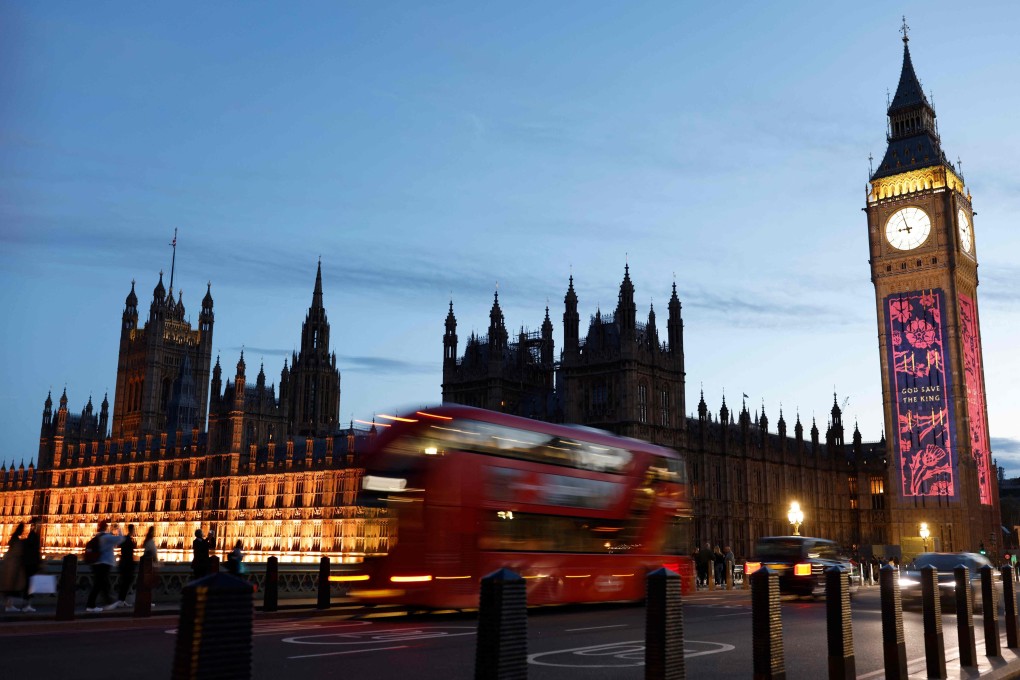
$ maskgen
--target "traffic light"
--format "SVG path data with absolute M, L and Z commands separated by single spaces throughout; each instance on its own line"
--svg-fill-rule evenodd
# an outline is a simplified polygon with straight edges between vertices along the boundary
M 987 553 L 983 541 L 982 541 L 979 546 L 979 551 L 981 555 L 986 555 Z

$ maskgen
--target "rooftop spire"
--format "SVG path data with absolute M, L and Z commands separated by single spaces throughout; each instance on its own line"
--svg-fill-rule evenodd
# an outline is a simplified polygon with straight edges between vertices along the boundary
M 313 294 L 313 299 L 312 306 L 315 308 L 321 308 L 323 305 L 322 295 L 323 296 L 322 286 L 321 263 L 321 255 L 318 261 L 317 271 Z

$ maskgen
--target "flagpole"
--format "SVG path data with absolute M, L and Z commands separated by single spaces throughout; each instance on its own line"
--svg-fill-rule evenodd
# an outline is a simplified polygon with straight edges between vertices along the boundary
M 169 290 L 172 295 L 173 285 L 175 262 L 176 247 L 177 233 L 177 228 L 175 228 L 174 238 L 170 244 L 173 249 L 171 272 L 171 277 L 170 279 Z

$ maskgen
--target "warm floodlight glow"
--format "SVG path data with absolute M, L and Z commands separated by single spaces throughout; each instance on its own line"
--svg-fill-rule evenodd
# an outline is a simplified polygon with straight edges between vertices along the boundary
M 792 501 L 790 504 L 790 508 L 788 512 L 788 519 L 793 527 L 793 536 L 800 536 L 799 528 L 802 523 L 804 518 L 804 514 L 801 509 L 798 501 Z
M 930 535 L 930 533 L 927 522 L 921 522 L 920 525 L 919 534 L 922 539 L 923 543 L 923 552 L 927 552 L 927 540 Z

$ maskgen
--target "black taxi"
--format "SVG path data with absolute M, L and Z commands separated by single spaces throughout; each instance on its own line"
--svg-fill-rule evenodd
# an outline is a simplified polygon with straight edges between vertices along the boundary
M 851 574 L 851 593 L 859 586 L 859 575 L 855 574 L 849 559 L 843 556 L 837 543 L 829 539 L 801 536 L 775 536 L 761 538 L 757 541 L 754 557 L 746 563 L 745 571 L 748 576 L 765 566 L 778 573 L 781 593 L 803 596 L 825 596 L 825 571 L 836 565 Z

